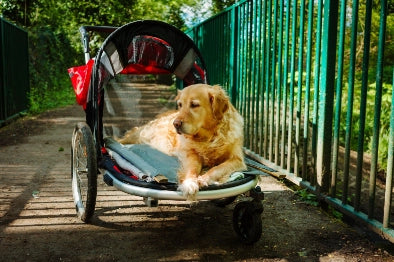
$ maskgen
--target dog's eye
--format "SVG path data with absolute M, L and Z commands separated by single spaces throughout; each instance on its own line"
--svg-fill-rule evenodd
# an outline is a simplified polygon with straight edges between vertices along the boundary
M 197 102 L 192 101 L 190 105 L 191 108 L 196 108 L 200 106 L 201 105 Z
M 178 107 L 181 108 L 182 107 L 182 103 L 180 102 L 178 102 Z

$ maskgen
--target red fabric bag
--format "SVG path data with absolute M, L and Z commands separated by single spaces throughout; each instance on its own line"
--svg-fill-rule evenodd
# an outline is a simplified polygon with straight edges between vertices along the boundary
M 68 71 L 74 90 L 76 96 L 76 100 L 78 104 L 83 106 L 84 109 L 86 109 L 87 98 L 89 87 L 92 70 L 94 63 L 94 59 L 90 59 L 86 65 L 69 68 Z

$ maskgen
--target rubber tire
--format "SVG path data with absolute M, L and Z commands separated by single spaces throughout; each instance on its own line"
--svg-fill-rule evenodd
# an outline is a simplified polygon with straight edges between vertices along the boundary
M 254 206 L 252 202 L 241 202 L 236 205 L 233 212 L 233 227 L 239 238 L 242 243 L 250 245 L 256 242 L 261 238 L 262 232 L 262 228 L 261 211 L 257 210 Z
M 84 223 L 89 223 L 94 213 L 96 203 L 97 189 L 97 156 L 92 133 L 88 125 L 84 122 L 80 122 L 75 127 L 72 138 L 71 161 L 72 190 L 73 192 L 74 201 L 76 208 L 77 215 Z

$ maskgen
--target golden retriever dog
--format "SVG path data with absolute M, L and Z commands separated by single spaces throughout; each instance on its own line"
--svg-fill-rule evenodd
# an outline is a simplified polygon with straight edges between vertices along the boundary
M 161 116 L 141 127 L 137 127 L 127 132 L 124 137 L 118 140 L 122 144 L 145 143 L 169 155 L 178 157 L 180 164 L 178 174 L 179 188 L 188 199 L 192 199 L 201 187 L 216 183 L 226 182 L 231 174 L 236 171 L 246 170 L 243 154 L 243 119 L 231 103 L 225 92 L 221 87 L 202 84 L 195 84 L 187 87 L 179 92 L 177 98 L 178 110 Z

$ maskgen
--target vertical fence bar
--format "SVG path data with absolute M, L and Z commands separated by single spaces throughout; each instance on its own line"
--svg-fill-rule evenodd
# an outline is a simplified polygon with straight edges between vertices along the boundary
M 355 71 L 356 54 L 357 36 L 358 14 L 359 3 L 358 0 L 353 0 L 352 9 L 352 20 L 351 39 L 349 68 L 348 83 L 348 90 L 347 97 L 348 95 L 347 106 L 346 128 L 345 139 L 345 143 L 344 166 L 343 183 L 342 196 L 342 203 L 347 205 L 348 201 L 348 193 L 349 177 L 350 155 L 350 147 L 352 128 L 353 102 L 354 91 Z
M 334 116 L 335 124 L 333 138 L 333 152 L 332 171 L 330 189 L 330 195 L 335 198 L 336 192 L 337 174 L 338 158 L 339 138 L 340 120 L 342 104 L 342 92 L 343 70 L 344 44 L 345 38 L 346 16 L 346 8 L 347 0 L 343 0 L 341 3 L 340 20 L 339 46 L 338 55 L 338 73 L 336 85 L 336 95 L 335 118 Z
M 266 60 L 265 59 L 266 64 L 265 83 L 265 94 L 266 94 L 264 125 L 264 157 L 269 159 L 270 158 L 268 145 L 269 145 L 269 123 L 268 119 L 270 110 L 269 106 L 270 104 L 270 66 L 271 60 L 270 56 L 271 52 L 271 30 L 272 8 L 272 2 L 273 1 L 269 0 L 267 2 L 268 6 L 267 9 L 267 13 L 268 15 L 266 17 L 267 21 L 266 38 L 266 50 L 265 54 Z
M 322 18 L 323 4 L 323 0 L 319 0 L 318 3 L 316 33 L 315 59 L 314 68 L 314 89 L 313 108 L 312 131 L 312 158 L 313 162 L 312 167 L 313 167 L 315 176 L 311 180 L 311 184 L 315 186 L 317 178 L 316 176 L 317 170 L 316 171 L 317 165 L 317 141 L 318 119 L 318 115 L 319 111 L 318 104 L 318 97 L 320 88 L 319 84 L 320 74 L 320 66 L 321 40 Z
M 249 54 L 250 46 L 250 38 L 249 33 L 250 29 L 249 16 L 249 2 L 245 2 L 244 5 L 244 12 L 243 16 L 244 26 L 244 32 L 243 41 L 245 42 L 244 49 L 244 56 L 245 54 L 244 65 L 243 74 L 244 78 L 243 82 L 244 90 L 243 108 L 244 116 L 246 116 L 247 122 L 247 134 L 249 131 L 249 126 L 250 122 L 249 113 L 249 92 L 248 94 L 249 88 L 249 70 L 250 52 Z
M 222 50 L 218 50 L 222 53 L 221 58 L 221 65 L 222 70 L 219 70 L 222 72 L 221 77 L 221 83 L 223 83 L 226 87 L 227 92 L 228 90 L 228 80 L 227 67 L 228 63 L 227 56 L 228 53 L 227 48 L 228 32 L 228 28 L 226 19 L 227 15 L 228 14 L 223 14 L 221 15 L 220 26 L 220 30 L 223 30 L 220 34 L 221 40 L 220 38 L 221 46 Z
M 227 13 L 223 14 L 224 18 L 223 24 L 222 26 L 225 33 L 223 34 L 224 48 L 225 52 L 223 60 L 223 65 L 225 69 L 223 77 L 226 84 L 226 89 L 231 100 L 231 92 L 232 92 L 230 83 L 231 81 L 232 74 L 230 74 L 230 59 L 229 55 L 230 51 L 229 48 L 231 40 L 231 31 L 230 20 L 228 19 L 231 13 L 232 12 L 225 12 Z
M 238 11 L 239 7 L 237 6 L 232 9 L 231 10 L 231 27 L 230 48 L 230 52 L 229 56 L 230 64 L 230 72 L 232 72 L 232 76 L 230 77 L 231 81 L 232 81 L 230 85 L 231 91 L 231 100 L 233 105 L 237 104 L 238 82 L 238 75 L 237 71 L 238 57 L 239 56 L 238 51 L 238 21 Z
M 387 0 L 381 0 L 380 21 L 380 25 L 378 47 L 377 69 L 376 76 L 376 84 L 375 105 L 374 124 L 372 144 L 372 155 L 370 175 L 369 194 L 368 217 L 372 218 L 374 214 L 375 193 L 376 187 L 376 179 L 378 156 L 379 135 L 380 127 L 381 107 L 382 97 L 382 86 L 383 64 L 385 44 L 386 21 L 387 13 Z
M 261 11 L 260 13 L 261 2 L 256 0 L 254 7 L 255 12 L 254 19 L 254 31 L 253 29 L 254 35 L 254 51 L 253 76 L 252 74 L 253 84 L 252 88 L 253 92 L 253 116 L 254 122 L 252 127 L 254 131 L 253 133 L 253 137 L 252 141 L 253 145 L 253 151 L 257 153 L 258 145 L 258 126 L 257 122 L 259 121 L 259 75 L 260 77 L 259 71 L 260 59 L 259 55 L 260 41 L 260 27 Z
M 280 165 L 284 170 L 285 168 L 285 142 L 287 113 L 287 101 L 288 83 L 287 85 L 288 79 L 288 64 L 289 44 L 289 40 L 290 32 L 289 34 L 290 22 L 290 6 L 289 1 L 286 1 L 286 21 L 285 38 L 284 55 L 283 82 L 283 88 L 282 117 L 282 121 L 281 128 L 282 126 L 281 145 L 281 160 Z
M 255 103 L 256 105 L 255 120 L 256 118 L 255 125 L 255 131 L 256 129 L 254 140 L 255 149 L 254 150 L 255 152 L 259 152 L 260 148 L 259 126 L 260 118 L 260 112 L 261 104 L 260 106 L 261 100 L 260 102 L 261 83 L 260 78 L 261 80 L 261 62 L 262 58 L 261 53 L 261 39 L 262 17 L 262 2 L 257 0 L 257 5 L 256 26 L 255 31 L 256 29 L 256 42 L 257 46 L 256 50 L 255 59 L 256 64 L 255 65 L 255 93 L 256 99 Z
M 243 44 L 243 60 L 242 64 L 243 64 L 241 73 L 243 77 L 242 84 L 243 93 L 242 108 L 243 115 L 246 117 L 247 115 L 247 75 L 248 68 L 247 68 L 249 56 L 248 58 L 248 47 L 249 43 L 248 40 L 248 27 L 249 23 L 247 18 L 248 8 L 247 2 L 246 1 L 243 5 L 243 13 L 242 17 L 243 25 L 243 34 L 242 38 Z M 247 120 L 246 126 L 248 126 L 248 118 L 246 118 Z
M 224 77 L 224 73 L 225 71 L 220 69 L 226 68 L 225 67 L 225 64 L 223 60 L 225 56 L 223 55 L 225 48 L 224 42 L 223 39 L 223 34 L 225 34 L 225 30 L 222 25 L 223 25 L 223 15 L 219 15 L 215 26 L 218 30 L 216 31 L 215 29 L 215 34 L 219 35 L 218 36 L 218 41 L 219 45 L 217 46 L 216 51 L 222 53 L 222 54 L 219 58 L 219 65 L 217 68 L 217 69 L 219 73 L 220 74 L 218 83 L 225 83 Z
M 360 118 L 359 125 L 360 127 L 358 135 L 357 161 L 356 180 L 354 207 L 356 211 L 360 210 L 361 187 L 362 185 L 362 170 L 364 159 L 364 143 L 365 129 L 366 109 L 368 82 L 369 53 L 370 49 L 371 18 L 372 16 L 372 0 L 367 0 L 366 5 L 365 27 L 364 32 L 364 45 L 363 54 L 362 77 L 361 97 L 360 108 Z
M 234 51 L 230 50 L 235 47 L 234 46 L 234 33 L 233 35 L 234 28 L 233 13 L 235 8 L 232 8 L 226 13 L 226 17 L 227 35 L 225 36 L 227 45 L 226 52 L 227 58 L 226 56 L 227 65 L 226 63 L 227 69 L 226 75 L 228 82 L 228 90 L 230 98 L 230 101 L 233 102 L 233 76 L 234 58 L 230 57 L 232 53 L 234 56 Z
M 219 44 L 216 50 L 217 50 L 218 53 L 222 53 L 219 58 L 219 65 L 217 68 L 220 73 L 220 75 L 218 83 L 220 83 L 225 86 L 226 90 L 227 89 L 225 77 L 224 78 L 225 70 L 225 60 L 224 62 L 225 57 L 224 52 L 225 54 L 225 43 L 223 37 L 223 36 L 226 32 L 224 27 L 223 24 L 224 15 L 223 14 L 218 17 L 217 21 L 217 25 L 216 25 L 218 29 L 219 30 L 214 33 L 218 34 L 218 40 Z
M 229 49 L 228 51 L 230 38 L 229 31 L 230 31 L 228 17 L 229 13 L 227 12 L 222 14 L 222 19 L 221 28 L 223 31 L 222 35 L 221 33 L 222 41 L 222 59 L 222 64 L 223 68 L 222 72 L 222 83 L 225 83 L 227 93 L 228 92 L 230 92 L 229 79 L 229 69 L 228 71 L 229 59 L 228 55 L 229 53 Z
M 245 40 L 245 58 L 244 71 L 245 81 L 243 81 L 244 89 L 244 107 L 243 114 L 246 120 L 245 130 L 245 134 L 247 134 L 247 137 L 245 137 L 245 143 L 250 149 L 250 120 L 251 122 L 250 113 L 250 67 L 251 55 L 250 50 L 251 42 L 251 38 L 250 34 L 251 30 L 251 24 L 249 20 L 250 16 L 250 2 L 245 2 L 245 11 L 244 15 L 245 29 L 244 42 Z
M 279 30 L 278 57 L 277 61 L 278 67 L 277 92 L 277 96 L 276 115 L 275 120 L 276 118 L 275 137 L 275 164 L 279 166 L 280 152 L 279 154 L 280 134 L 280 118 L 281 100 L 282 78 L 282 61 L 283 39 L 283 17 L 284 1 L 282 0 L 280 1 L 279 22 Z
M 270 104 L 269 128 L 269 159 L 272 163 L 274 160 L 273 161 L 274 135 L 274 126 L 275 118 L 274 120 L 275 104 L 276 82 L 276 56 L 277 22 L 277 11 L 278 1 L 274 1 L 274 8 L 272 17 L 273 23 L 272 42 L 271 65 L 271 85 L 270 87 L 271 99 L 269 100 Z
M 255 98 L 254 93 L 254 73 L 255 51 L 255 14 L 256 10 L 254 1 L 250 1 L 250 5 L 248 18 L 249 22 L 249 31 L 248 35 L 249 39 L 249 57 L 250 57 L 248 65 L 248 84 L 249 82 L 248 91 L 248 98 L 249 106 L 248 104 L 249 124 L 249 137 L 250 135 L 249 144 L 249 148 L 253 150 L 254 148 L 253 140 L 254 136 L 254 124 L 255 120 L 254 107 L 254 102 Z
M 243 18 L 244 11 L 244 7 L 243 5 L 239 7 L 239 37 L 238 35 L 239 41 L 239 48 L 240 52 L 238 70 L 239 77 L 238 80 L 238 98 L 239 96 L 238 103 L 238 108 L 241 113 L 242 113 L 244 100 L 243 93 L 244 92 L 243 81 L 244 81 L 242 71 L 243 73 L 244 61 L 245 57 L 244 50 L 244 16 Z
M 289 118 L 288 125 L 289 123 L 288 132 L 288 144 L 287 149 L 288 147 L 287 171 L 291 173 L 292 151 L 292 144 L 293 140 L 292 139 L 293 134 L 294 104 L 294 91 L 295 71 L 295 67 L 296 45 L 296 38 L 297 16 L 297 0 L 293 0 L 292 9 L 293 13 L 292 20 L 292 42 L 291 47 L 292 45 L 291 56 L 291 68 L 290 83 L 289 106 Z
M 260 93 L 261 97 L 261 101 L 262 101 L 260 106 L 261 112 L 260 116 L 261 118 L 259 122 L 260 122 L 260 136 L 259 134 L 260 140 L 260 149 L 259 154 L 263 156 L 265 156 L 265 143 L 264 139 L 265 133 L 264 127 L 265 119 L 264 121 L 266 109 L 265 108 L 266 101 L 265 96 L 265 88 L 266 88 L 264 84 L 265 78 L 265 61 L 267 58 L 265 54 L 266 40 L 265 42 L 266 36 L 266 31 L 267 5 L 267 1 L 263 1 L 263 11 L 262 9 L 263 16 L 262 21 L 261 48 L 261 83 L 262 87 Z
M 330 172 L 331 156 L 331 142 L 332 138 L 331 134 L 332 128 L 333 101 L 334 95 L 335 71 L 336 48 L 338 7 L 338 2 L 334 0 L 328 0 L 324 2 L 324 29 L 322 49 L 322 58 L 321 71 L 322 73 L 320 78 L 319 107 L 317 153 L 317 172 L 318 192 L 327 192 L 328 188 L 328 181 Z
M 6 120 L 7 116 L 7 111 L 6 113 L 7 108 L 6 93 L 6 86 L 4 74 L 5 58 L 5 50 L 4 41 L 3 39 L 5 38 L 4 33 L 4 22 L 2 18 L 0 18 L 0 124 Z
M 303 60 L 304 38 L 304 26 L 305 4 L 305 0 L 301 0 L 300 7 L 300 15 L 299 36 L 299 40 L 298 63 L 298 75 L 297 94 L 296 119 L 295 142 L 295 147 L 294 170 L 294 175 L 299 176 L 300 152 L 300 139 L 301 115 L 301 104 L 302 98 L 303 76 Z
M 253 148 L 252 140 L 253 134 L 254 119 L 253 104 L 254 97 L 253 92 L 253 86 L 254 82 L 252 76 L 253 78 L 253 64 L 254 58 L 253 54 L 254 46 L 253 39 L 254 33 L 253 28 L 254 10 L 253 1 L 249 2 L 248 3 L 247 19 L 248 23 L 248 34 L 247 32 L 248 40 L 248 57 L 249 59 L 247 67 L 247 105 L 247 112 L 249 120 L 248 127 L 249 141 L 249 148 Z
M 394 69 L 393 67 L 392 82 L 392 102 L 391 106 L 390 127 L 389 145 L 388 149 L 387 170 L 386 178 L 385 191 L 384 211 L 383 220 L 383 227 L 387 229 L 390 225 L 391 204 L 392 202 L 393 175 L 394 165 Z
M 305 82 L 306 88 L 305 93 L 304 116 L 304 121 L 303 144 L 303 156 L 302 173 L 303 179 L 307 179 L 308 171 L 307 172 L 308 162 L 308 151 L 309 129 L 309 125 L 310 91 L 311 79 L 310 81 L 311 73 L 312 47 L 312 38 L 313 24 L 314 10 L 313 6 L 315 1 L 309 1 L 308 8 L 308 24 L 307 45 L 306 68 L 306 78 Z
M 241 70 L 242 80 L 241 84 L 242 86 L 242 112 L 245 117 L 246 117 L 247 111 L 246 105 L 247 93 L 247 76 L 246 72 L 247 72 L 248 50 L 248 29 L 247 12 L 247 8 L 246 1 L 242 6 L 242 38 L 241 40 L 243 44 L 242 48 L 243 52 L 242 59 L 243 57 Z
M 252 132 L 251 143 L 251 148 L 254 152 L 256 148 L 255 138 L 256 136 L 255 122 L 257 121 L 256 116 L 256 74 L 256 70 L 257 64 L 256 66 L 257 54 L 257 41 L 258 43 L 257 34 L 257 22 L 258 6 L 257 1 L 252 1 L 251 6 L 251 25 L 252 23 L 251 30 L 252 37 L 251 41 L 252 45 L 251 59 L 252 57 L 251 66 L 251 70 L 250 68 L 251 74 L 250 78 L 251 86 L 250 88 L 251 92 L 251 128 Z

